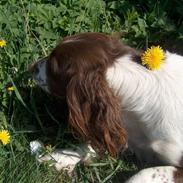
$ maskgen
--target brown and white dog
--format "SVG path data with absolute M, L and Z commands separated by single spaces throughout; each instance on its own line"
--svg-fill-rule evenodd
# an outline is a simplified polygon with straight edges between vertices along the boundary
M 111 155 L 116 156 L 126 144 L 132 149 L 143 162 L 155 165 L 163 165 L 165 166 L 144 169 L 127 181 L 129 183 L 139 183 L 144 182 L 153 183 L 174 183 L 183 182 L 183 151 L 183 57 L 179 55 L 166 52 L 166 56 L 165 61 L 159 70 L 155 71 L 148 70 L 145 66 L 141 65 L 141 53 L 136 50 L 121 43 L 120 40 L 114 37 L 100 33 L 82 33 L 67 37 L 59 44 L 56 47 L 49 56 L 31 65 L 29 69 L 32 73 L 33 77 L 44 90 L 58 97 L 64 97 L 67 101 L 69 112 L 69 123 L 75 133 L 76 133 L 92 146 L 98 154 L 103 154 L 107 149 Z

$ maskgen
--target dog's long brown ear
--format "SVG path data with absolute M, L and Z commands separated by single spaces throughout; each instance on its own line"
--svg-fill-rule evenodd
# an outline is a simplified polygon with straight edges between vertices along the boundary
M 114 95 L 112 91 L 104 77 L 104 74 L 99 71 L 95 70 L 84 74 L 79 74 L 72 77 L 67 87 L 67 100 L 69 108 L 69 120 L 70 124 L 74 131 L 86 141 L 91 142 L 91 145 L 102 155 L 107 149 L 112 156 L 117 156 L 120 150 L 126 143 L 127 135 L 125 130 L 122 125 L 122 119 L 121 108 L 119 104 L 118 98 Z

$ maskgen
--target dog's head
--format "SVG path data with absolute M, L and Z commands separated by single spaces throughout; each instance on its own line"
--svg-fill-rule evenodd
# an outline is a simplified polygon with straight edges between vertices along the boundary
M 117 155 L 120 150 L 126 143 L 127 139 L 127 135 L 122 123 L 122 108 L 120 103 L 112 88 L 110 88 L 106 78 L 106 71 L 115 63 L 116 59 L 130 52 L 131 54 L 134 50 L 122 44 L 117 38 L 100 33 L 82 33 L 73 36 L 67 37 L 59 44 L 55 48 L 48 57 L 44 58 L 37 62 L 31 65 L 29 69 L 32 73 L 33 77 L 43 89 L 58 97 L 64 97 L 67 101 L 69 109 L 69 122 L 73 130 L 81 137 L 86 141 L 89 141 L 94 148 L 99 152 L 103 153 L 107 149 L 113 155 Z

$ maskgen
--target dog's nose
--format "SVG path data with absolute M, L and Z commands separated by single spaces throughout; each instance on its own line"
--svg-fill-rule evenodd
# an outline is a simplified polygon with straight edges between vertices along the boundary
M 37 62 L 33 63 L 28 66 L 28 70 L 31 74 L 35 74 L 39 72 L 39 68 L 38 68 L 36 63 Z

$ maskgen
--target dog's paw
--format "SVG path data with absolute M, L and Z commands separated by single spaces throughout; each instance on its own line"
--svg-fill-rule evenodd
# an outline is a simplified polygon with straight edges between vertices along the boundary
M 93 159 L 92 158 L 96 157 L 96 153 L 95 152 L 90 145 L 82 145 L 76 148 L 71 149 L 57 149 L 52 152 L 46 152 L 44 153 L 43 149 L 43 145 L 41 142 L 37 141 L 32 141 L 30 144 L 31 153 L 36 155 L 36 159 L 41 163 L 46 162 L 50 162 L 50 166 L 54 166 L 58 172 L 62 170 L 67 171 L 69 175 L 72 175 L 77 164 L 80 162 L 88 163 L 89 162 Z
M 78 163 L 83 159 L 83 155 L 70 149 L 60 150 L 62 149 L 58 150 L 57 150 L 49 154 L 47 154 L 43 156 L 39 156 L 38 155 L 37 160 L 41 163 L 48 161 L 52 161 L 53 162 L 49 165 L 51 166 L 55 166 L 56 170 L 59 171 L 64 170 L 68 172 L 70 174 L 72 173 L 77 164 Z
M 171 166 L 160 166 L 162 167 L 157 167 L 147 168 L 142 170 L 133 176 L 128 180 L 124 183 L 143 183 L 141 182 L 148 183 L 181 183 L 183 180 L 182 175 L 181 177 L 182 170 Z M 176 176 L 176 174 L 179 175 L 180 173 L 180 176 Z

